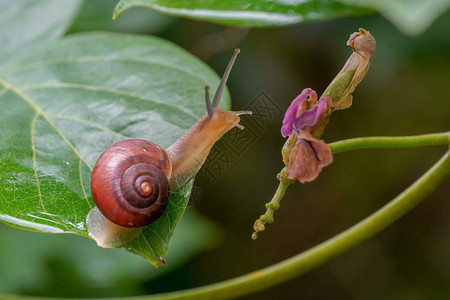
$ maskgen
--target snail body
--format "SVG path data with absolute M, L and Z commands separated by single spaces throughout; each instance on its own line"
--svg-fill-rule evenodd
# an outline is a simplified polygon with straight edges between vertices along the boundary
M 152 142 L 138 139 L 132 139 L 119 142 L 108 148 L 99 158 L 93 170 L 91 181 L 91 188 L 92 196 L 96 205 L 87 216 L 87 223 L 89 234 L 101 247 L 121 247 L 141 232 L 141 227 L 150 224 L 159 218 L 164 212 L 168 203 L 170 191 L 176 191 L 188 181 L 202 166 L 215 142 L 225 133 L 236 126 L 243 129 L 239 123 L 241 114 L 248 114 L 252 112 L 242 112 L 224 111 L 219 108 L 220 100 L 228 77 L 239 50 L 236 49 L 223 76 L 212 102 L 209 97 L 209 88 L 205 86 L 205 98 L 207 111 L 188 131 L 166 150 Z

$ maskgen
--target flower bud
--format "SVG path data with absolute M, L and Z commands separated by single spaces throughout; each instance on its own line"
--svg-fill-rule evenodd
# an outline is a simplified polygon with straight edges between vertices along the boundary
M 352 47 L 353 52 L 347 61 L 344 66 L 324 92 L 323 96 L 330 96 L 332 100 L 332 106 L 333 110 L 338 110 L 348 108 L 352 103 L 352 94 L 356 87 L 363 79 L 367 73 L 369 68 L 371 59 L 374 53 L 376 46 L 376 42 L 370 32 L 360 28 L 358 32 L 351 34 L 347 44 Z

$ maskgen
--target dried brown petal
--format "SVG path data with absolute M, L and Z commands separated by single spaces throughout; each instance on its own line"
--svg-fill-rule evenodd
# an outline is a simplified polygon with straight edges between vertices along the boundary
M 306 130 L 299 130 L 299 139 L 291 153 L 289 158 L 288 175 L 288 179 L 296 179 L 301 183 L 313 181 L 324 167 L 332 163 L 333 159 L 330 147 L 322 140 L 317 139 L 313 137 Z

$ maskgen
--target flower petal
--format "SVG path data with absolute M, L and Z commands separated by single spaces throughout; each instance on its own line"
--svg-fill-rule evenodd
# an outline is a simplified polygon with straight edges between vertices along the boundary
M 312 126 L 316 124 L 321 116 L 321 115 L 323 111 L 327 106 L 329 97 L 321 97 L 319 103 L 309 110 L 308 110 L 304 112 L 297 118 L 295 120 L 293 124 L 294 129 L 300 130 L 307 126 Z
M 313 137 L 305 130 L 300 130 L 300 138 L 292 151 L 289 159 L 288 174 L 288 179 L 296 179 L 301 183 L 313 181 L 319 174 L 324 167 L 332 163 L 333 159 L 330 147 L 322 140 L 317 139 Z
M 296 118 L 298 112 L 301 107 L 303 100 L 304 102 L 307 98 L 309 94 L 310 96 L 314 94 L 316 95 L 316 92 L 310 88 L 306 88 L 294 99 L 286 111 L 286 112 L 283 119 L 283 125 L 281 129 L 281 133 L 284 138 L 293 134 L 293 125 Z

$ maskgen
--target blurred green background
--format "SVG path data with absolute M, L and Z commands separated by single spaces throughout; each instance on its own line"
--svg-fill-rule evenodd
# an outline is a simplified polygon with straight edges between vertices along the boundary
M 264 203 L 269 201 L 277 185 L 276 174 L 282 167 L 280 149 L 285 141 L 279 133 L 282 116 L 267 121 L 257 138 L 214 182 L 203 172 L 196 178 L 194 199 L 182 221 L 188 224 L 190 218 L 208 218 L 212 228 L 183 228 L 183 222 L 177 228 L 174 240 L 169 248 L 168 264 L 158 271 L 142 259 L 117 249 L 104 250 L 96 247 L 94 242 L 77 236 L 40 234 L 17 230 L 0 224 L 0 292 L 30 295 L 84 297 L 128 296 L 172 291 L 220 281 L 258 269 L 292 256 L 342 231 L 378 209 L 403 190 L 432 165 L 445 152 L 445 147 L 396 150 L 364 150 L 337 154 L 334 161 L 314 183 L 291 185 L 273 222 L 254 242 L 250 237 L 254 220 L 264 212 Z M 360 27 L 369 30 L 378 42 L 370 71 L 355 93 L 353 106 L 346 110 L 335 112 L 323 137 L 328 142 L 360 136 L 387 135 L 409 135 L 447 131 L 450 126 L 450 31 L 450 13 L 443 14 L 421 37 L 406 37 L 379 15 L 340 19 L 326 22 L 271 29 L 252 29 L 234 28 L 162 15 L 146 9 L 133 8 L 127 11 L 116 21 L 110 21 L 116 0 L 86 1 L 68 34 L 86 31 L 111 31 L 158 35 L 186 49 L 222 74 L 233 49 L 239 47 L 241 51 L 228 83 L 234 110 L 243 109 L 264 91 L 283 111 L 303 88 L 312 87 L 320 94 L 341 68 L 351 51 L 345 44 L 349 35 Z M 327 264 L 297 279 L 244 298 L 249 299 L 450 299 L 450 186 L 447 182 L 413 211 L 376 237 Z M 182 239 L 192 240 L 192 247 L 188 249 L 177 247 Z M 200 240 L 207 240 L 206 247 L 196 247 Z

